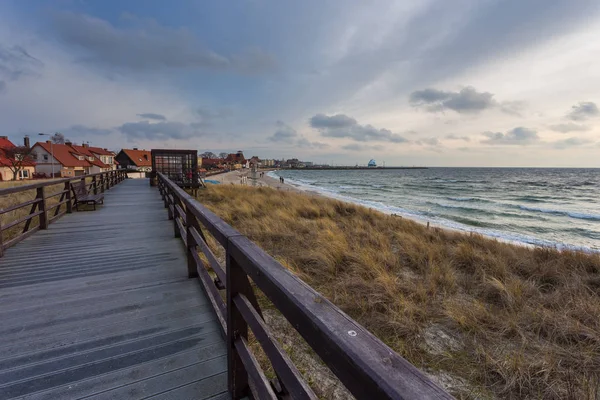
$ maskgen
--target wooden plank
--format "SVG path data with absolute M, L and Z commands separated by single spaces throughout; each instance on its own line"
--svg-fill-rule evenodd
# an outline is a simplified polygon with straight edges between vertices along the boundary
M 254 397 L 258 399 L 267 399 L 278 400 L 269 382 L 256 359 L 248 347 L 246 340 L 242 335 L 235 342 L 234 344 L 239 356 L 243 363 L 252 383 L 251 387 Z
M 248 299 L 242 294 L 238 294 L 234 299 L 237 308 L 244 318 L 271 362 L 273 367 L 282 383 L 293 399 L 311 399 L 315 400 L 318 398 L 306 382 L 291 360 L 279 345 L 277 341 L 261 317 L 256 311 Z
M 43 214 L 44 210 L 40 210 L 31 214 L 28 214 L 12 222 L 2 226 L 2 231 L 8 230 L 8 229 L 31 219 L 42 214 Z
M 210 276 L 206 270 L 202 261 L 196 252 L 195 256 L 200 282 L 205 293 L 212 305 L 216 313 L 224 333 L 226 333 L 226 320 L 227 310 L 218 290 L 214 284 Z
M 40 199 L 34 198 L 36 199 L 31 200 L 21 203 L 5 208 L 0 210 L 0 215 L 20 208 L 40 202 Z
M 229 253 L 267 296 L 350 391 L 358 398 L 381 398 L 450 399 L 451 397 L 416 368 L 330 302 L 294 275 L 245 237 L 235 237 L 230 239 Z
M 223 285 L 225 285 L 226 279 L 225 272 L 222 266 L 218 261 L 208 246 L 198 232 L 193 226 L 190 230 L 190 232 L 199 247 L 206 257 L 208 261 L 210 266 L 213 270 Z

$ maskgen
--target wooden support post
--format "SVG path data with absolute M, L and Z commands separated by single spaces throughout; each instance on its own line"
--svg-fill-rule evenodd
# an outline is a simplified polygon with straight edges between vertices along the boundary
M 199 277 L 195 259 L 193 256 L 193 252 L 197 252 L 197 244 L 194 238 L 191 233 L 190 228 L 195 227 L 199 232 L 199 225 L 195 216 L 191 211 L 191 208 L 186 206 L 186 221 L 187 249 L 187 256 L 188 278 L 195 278 Z
M 173 215 L 172 217 L 173 221 L 174 237 L 176 238 L 180 238 L 182 234 L 179 229 L 179 227 L 177 221 L 179 217 L 179 212 L 177 207 L 175 206 L 179 204 L 179 198 L 174 195 L 173 194 L 174 199 L 173 204 Z
M 166 200 L 168 215 L 168 219 L 171 220 L 174 218 L 173 213 L 170 207 L 173 202 L 171 201 L 171 197 L 173 197 L 173 195 L 170 196 L 170 188 L 167 192 Z
M 97 194 L 97 175 L 95 175 L 92 177 L 93 193 L 96 194 Z
M 247 339 L 248 335 L 248 327 L 246 322 L 234 303 L 233 298 L 239 293 L 244 293 L 244 284 L 246 276 L 243 270 L 231 256 L 229 248 L 228 247 L 226 257 L 226 274 L 227 280 L 226 285 L 227 307 L 227 337 L 228 373 L 228 388 L 230 396 L 233 400 L 237 400 L 250 395 L 248 379 L 248 374 L 246 370 L 235 346 L 235 341 L 241 337 Z
M 39 225 L 40 229 L 47 229 L 48 225 L 48 218 L 46 209 L 45 188 L 44 186 L 37 188 L 37 194 L 36 198 L 40 200 L 39 204 L 38 202 L 38 207 L 42 213 L 39 216 Z
M 2 257 L 4 253 L 3 240 L 2 227 L 1 218 L 0 221 L 0 257 Z
M 66 211 L 68 214 L 72 213 L 72 199 L 71 186 L 69 181 L 67 181 L 64 186 L 64 190 L 66 190 L 66 200 L 67 198 L 66 207 Z

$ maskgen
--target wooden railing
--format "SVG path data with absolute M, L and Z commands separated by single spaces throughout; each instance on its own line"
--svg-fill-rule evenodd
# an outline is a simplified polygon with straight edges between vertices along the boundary
M 299 333 L 354 396 L 359 399 L 448 399 L 453 398 L 430 380 L 420 371 L 317 292 L 290 272 L 251 241 L 230 226 L 159 172 L 157 184 L 173 224 L 175 237 L 180 237 L 187 247 L 187 271 L 190 278 L 198 278 L 215 311 L 227 341 L 228 359 L 228 388 L 234 400 L 253 394 L 256 399 L 292 398 L 297 399 L 318 399 L 271 333 L 263 319 L 249 277 Z M 269 382 L 248 345 L 249 327 L 270 361 L 277 376 L 274 381 Z M 203 228 L 225 249 L 226 266 L 221 265 L 207 244 Z M 200 257 L 199 250 L 206 256 L 207 263 Z M 222 294 L 225 290 L 225 302 Z
M 11 194 L 24 195 L 29 191 L 35 191 L 35 199 L 16 199 L 15 204 L 11 204 L 0 210 L 0 258 L 3 254 L 5 249 L 19 242 L 40 229 L 47 229 L 48 225 L 67 213 L 71 213 L 74 201 L 72 193 L 71 183 L 75 181 L 90 182 L 85 184 L 89 192 L 96 194 L 105 191 L 125 179 L 127 174 L 118 170 L 110 171 L 80 176 L 73 178 L 68 178 L 44 181 L 23 185 L 0 189 L 0 199 Z M 10 211 L 15 215 L 15 219 L 9 221 L 3 220 Z M 60 190 L 54 193 L 47 193 L 48 187 L 58 186 Z M 29 213 L 22 215 L 18 210 L 31 205 Z M 57 202 L 51 201 L 56 197 L 60 196 Z M 19 224 L 25 224 L 21 230 Z M 8 238 L 7 233 L 12 233 Z M 63 204 L 65 208 L 61 211 Z

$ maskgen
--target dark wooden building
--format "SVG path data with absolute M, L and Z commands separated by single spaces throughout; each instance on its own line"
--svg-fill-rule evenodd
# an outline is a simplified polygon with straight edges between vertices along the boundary
M 152 167 L 151 178 L 151 186 L 155 181 L 157 172 L 162 173 L 179 186 L 183 188 L 197 188 L 202 185 L 199 177 L 198 158 L 197 150 L 181 150 L 159 149 L 151 149 L 151 163 Z

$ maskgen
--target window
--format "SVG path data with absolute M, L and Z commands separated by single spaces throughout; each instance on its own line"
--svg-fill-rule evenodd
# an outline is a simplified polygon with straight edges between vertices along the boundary
M 37 153 L 31 153 L 31 157 L 33 160 L 37 160 Z
M 49 160 L 49 156 L 46 154 L 44 154 L 43 157 L 44 161 L 48 161 Z
M 85 156 L 78 156 L 78 159 L 84 161 L 85 160 Z
M 89 162 L 90 161 L 94 161 L 94 157 L 88 157 Z
M 25 179 L 29 178 L 29 170 L 20 170 L 18 174 L 19 178 L 21 179 Z

